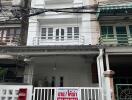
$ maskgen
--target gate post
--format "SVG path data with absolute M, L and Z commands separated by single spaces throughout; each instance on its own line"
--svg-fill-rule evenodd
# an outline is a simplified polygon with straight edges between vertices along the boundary
M 111 70 L 108 70 L 104 72 L 104 76 L 106 79 L 106 83 L 107 93 L 108 97 L 107 95 L 108 100 L 115 100 L 115 93 L 114 95 L 115 91 L 114 93 L 114 87 L 113 76 L 115 73 L 115 72 Z M 109 99 L 109 97 L 110 97 L 110 98 Z

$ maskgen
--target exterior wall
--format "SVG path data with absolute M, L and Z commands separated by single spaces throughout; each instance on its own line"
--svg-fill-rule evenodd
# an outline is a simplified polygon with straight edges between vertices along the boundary
M 54 28 L 54 27 L 58 27 L 62 28 L 66 26 L 79 26 L 79 37 L 80 37 L 78 41 L 74 42 L 74 40 L 72 41 L 64 41 L 56 42 L 50 41 L 42 43 L 41 42 L 34 44 L 37 45 L 86 45 L 93 44 L 91 45 L 97 44 L 97 37 L 94 37 L 94 41 L 93 39 L 93 35 L 92 35 L 94 31 L 92 28 L 94 26 L 95 28 L 94 23 L 91 27 L 92 23 L 91 20 L 93 16 L 90 14 L 89 13 L 85 14 L 78 14 L 60 13 L 47 12 L 44 14 L 33 17 L 30 18 L 29 26 L 28 39 L 27 45 L 34 45 L 33 40 L 36 37 L 41 37 L 41 27 L 50 26 Z M 37 8 L 52 8 L 50 9 L 57 8 L 66 8 L 71 7 L 84 6 L 92 4 L 94 4 L 93 0 L 89 1 L 89 0 L 80 1 L 82 0 L 73 0 L 75 1 L 67 0 L 68 1 L 61 0 L 57 1 L 47 0 L 45 2 L 41 2 L 45 0 L 40 0 L 36 2 L 35 0 L 32 0 L 32 7 Z M 99 33 L 94 32 L 97 34 Z M 67 34 L 67 32 L 64 33 Z
M 53 78 L 54 76 L 56 81 L 55 83 L 55 87 L 58 87 L 60 82 L 60 77 L 62 76 L 64 79 L 64 87 L 87 87 L 98 86 L 98 84 L 92 83 L 92 78 L 91 65 L 92 59 L 90 58 L 84 59 L 83 57 L 79 56 L 59 56 L 57 57 L 50 56 L 46 57 L 33 59 L 34 63 L 34 83 L 35 81 L 38 82 L 44 80 L 45 80 L 46 77 L 47 79 L 50 87 L 51 85 L 52 76 Z M 42 83 L 44 83 L 43 81 Z

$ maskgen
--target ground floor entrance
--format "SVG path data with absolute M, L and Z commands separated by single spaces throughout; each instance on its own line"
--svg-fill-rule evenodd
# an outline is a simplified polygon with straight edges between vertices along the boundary
M 114 79 L 114 83 L 116 96 L 116 100 L 131 100 L 132 98 L 132 71 L 131 73 L 132 69 L 132 63 L 131 61 L 132 57 L 131 55 L 127 56 L 129 55 L 115 55 L 117 56 L 112 55 L 111 57 L 110 55 L 110 63 L 111 69 L 115 72 Z
M 0 100 L 16 100 L 24 96 L 25 100 L 104 100 L 103 98 L 103 94 L 102 87 L 98 84 L 100 83 L 98 78 L 101 78 L 100 72 L 101 68 L 101 63 L 100 65 L 101 60 L 99 60 L 97 65 L 97 58 L 99 54 L 98 48 L 94 47 L 84 46 L 46 46 L 44 47 L 13 47 L 7 48 L 9 47 L 0 48 L 9 52 L 4 55 L 11 55 L 13 60 L 15 61 L 15 65 L 16 67 L 13 66 L 13 72 L 16 73 L 17 78 L 19 75 L 23 78 L 21 82 L 17 82 L 13 81 L 9 82 L 0 82 Z M 22 69 L 19 69 L 18 65 L 22 65 Z M 22 64 L 17 61 L 21 61 L 24 63 Z M 10 59 L 6 59 L 6 61 L 10 61 Z M 2 70 L 5 68 L 3 65 Z M 10 68 L 9 66 L 6 68 Z M 99 65 L 99 67 L 96 66 Z M 21 74 L 19 72 L 20 70 Z
M 94 58 L 95 56 L 82 55 L 76 56 L 72 55 L 70 56 L 51 56 L 37 57 L 32 59 L 33 61 L 34 71 L 33 80 L 33 84 L 34 86 L 45 87 L 87 87 L 98 86 L 98 76 L 97 65 L 95 62 Z

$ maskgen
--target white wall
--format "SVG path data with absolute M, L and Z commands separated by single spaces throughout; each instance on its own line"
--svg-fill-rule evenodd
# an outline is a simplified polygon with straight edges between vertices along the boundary
M 62 24 L 64 25 L 65 24 L 75 24 L 80 26 L 80 35 L 84 37 L 84 40 L 83 45 L 96 44 L 97 44 L 98 40 L 97 42 L 98 37 L 94 37 L 95 41 L 93 41 L 92 33 L 93 35 L 91 28 L 93 28 L 91 20 L 92 15 L 88 13 L 86 14 L 77 14 L 61 13 L 54 13 L 48 12 L 42 15 L 40 15 L 34 18 L 37 18 L 38 23 L 36 21 L 35 24 L 33 20 L 30 20 L 29 27 L 28 37 L 28 41 L 27 45 L 33 45 L 33 37 L 35 37 L 39 36 L 40 27 L 38 28 L 34 28 L 36 27 L 45 25 L 54 25 L 58 24 L 63 27 Z M 68 1 L 62 0 L 57 1 L 51 0 L 46 0 L 45 3 L 44 9 L 45 8 L 59 8 L 72 7 L 83 6 L 93 4 L 91 1 L 87 0 L 66 0 Z M 55 44 L 53 43 L 48 42 L 47 44 L 42 43 L 41 45 L 53 45 Z M 67 45 L 71 45 L 68 42 L 66 43 L 62 43 L 62 44 Z M 33 0 L 32 3 L 32 5 L 35 5 L 35 0 Z M 75 43 L 78 45 L 82 45 L 82 43 L 77 43 L 79 42 Z M 57 45 L 61 44 L 60 43 L 54 43 Z M 39 9 L 39 6 L 36 5 L 35 7 L 37 8 L 38 7 Z M 74 42 L 73 45 L 75 45 Z M 99 26 L 94 26 L 97 27 Z M 40 1 L 42 0 L 38 0 Z M 32 19 L 31 17 L 30 19 Z M 38 24 L 38 26 L 36 25 Z M 33 31 L 34 29 L 34 33 Z M 97 35 L 96 33 L 95 35 Z
M 38 58 L 34 59 L 34 64 L 35 62 L 34 69 L 34 80 L 44 80 L 45 77 L 47 77 L 49 82 L 51 82 L 52 75 L 53 76 L 55 76 L 56 80 L 56 86 L 59 86 L 59 79 L 62 75 L 64 78 L 64 86 L 67 87 L 76 87 L 80 86 L 82 87 L 95 86 L 98 84 L 93 84 L 92 82 L 91 65 L 92 59 L 90 58 L 84 59 L 83 57 L 79 56 L 60 56 L 56 57 L 52 56 L 47 56 L 49 57 Z

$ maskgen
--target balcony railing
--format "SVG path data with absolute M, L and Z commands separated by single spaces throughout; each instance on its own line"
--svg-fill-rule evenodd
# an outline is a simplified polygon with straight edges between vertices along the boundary
M 57 45 L 55 44 L 60 45 L 58 44 L 62 45 L 66 45 L 64 44 L 69 45 L 71 44 L 72 46 L 72 44 L 75 45 L 83 44 L 84 42 L 84 37 L 82 36 L 77 36 L 79 35 L 75 36 L 74 34 L 74 37 L 70 36 L 71 37 L 65 36 L 51 36 L 45 37 L 47 36 L 42 36 L 34 37 L 33 40 L 33 45 Z
M 13 46 L 17 46 L 19 41 L 19 38 L 12 36 L 8 36 L 6 37 L 0 37 L 0 45 L 8 45 L 11 46 L 9 45 Z
M 108 34 L 106 35 L 101 35 L 100 39 L 99 40 L 100 44 L 107 45 L 132 45 L 132 35 L 122 34 Z

